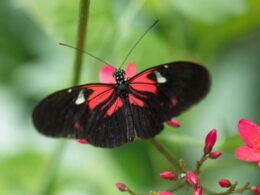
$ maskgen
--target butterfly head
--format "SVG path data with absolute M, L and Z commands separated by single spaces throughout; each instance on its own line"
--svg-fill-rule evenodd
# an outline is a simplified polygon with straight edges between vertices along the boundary
M 119 85 L 124 83 L 125 81 L 125 71 L 122 69 L 117 69 L 113 74 L 114 79 L 115 79 L 117 84 L 119 84 Z

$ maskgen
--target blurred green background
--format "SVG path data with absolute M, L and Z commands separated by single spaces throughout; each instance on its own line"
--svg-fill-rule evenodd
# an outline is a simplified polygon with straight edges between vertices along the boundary
M 156 18 L 160 20 L 159 25 L 148 34 L 129 57 L 129 62 L 134 62 L 139 70 L 163 63 L 178 60 L 191 60 L 205 65 L 212 73 L 212 88 L 210 94 L 200 103 L 178 117 L 182 125 L 179 129 L 166 128 L 157 138 L 177 158 L 183 158 L 188 162 L 190 169 L 194 168 L 195 161 L 201 156 L 205 134 L 214 127 L 218 130 L 218 147 L 225 153 L 220 159 L 206 163 L 202 170 L 201 179 L 203 185 L 214 190 L 220 190 L 217 184 L 218 178 L 228 178 L 241 184 L 249 181 L 256 185 L 260 185 L 259 169 L 256 164 L 240 162 L 234 158 L 234 149 L 242 144 L 237 135 L 237 123 L 240 118 L 247 118 L 260 124 L 260 1 L 256 0 L 126 0 L 92 0 L 90 6 L 90 10 L 86 50 L 116 66 L 121 62 L 135 41 Z M 160 171 L 171 169 L 170 165 L 148 141 L 140 141 L 115 149 L 102 149 L 79 144 L 71 140 L 66 140 L 66 145 L 58 140 L 44 137 L 37 132 L 32 125 L 31 114 L 33 107 L 44 97 L 50 93 L 71 86 L 73 74 L 73 59 L 75 51 L 57 44 L 61 42 L 75 45 L 79 1 L 65 0 L 0 0 L 0 7 L 0 139 L 0 195 L 98 195 L 102 194 L 115 195 L 121 193 L 114 186 L 119 180 L 138 192 L 147 192 L 151 190 L 164 190 L 173 185 L 171 182 L 162 181 L 158 176 Z M 103 64 L 86 55 L 81 73 L 81 83 L 98 82 L 98 73 Z M 185 189 L 175 194 L 193 194 Z

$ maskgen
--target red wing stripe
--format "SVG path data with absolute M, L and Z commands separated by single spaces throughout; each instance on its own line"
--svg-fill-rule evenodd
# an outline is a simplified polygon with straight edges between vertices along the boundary
M 89 90 L 92 90 L 92 92 L 88 97 L 86 102 L 89 107 L 90 110 L 92 110 L 102 103 L 103 102 L 110 98 L 110 97 L 114 92 L 114 88 L 112 86 L 108 86 L 92 85 L 94 86 L 90 86 L 82 87 Z
M 98 96 L 103 95 L 108 92 L 110 92 L 108 91 L 113 89 L 111 88 L 112 89 L 107 89 L 107 90 L 102 92 L 98 94 L 93 94 L 97 92 L 96 91 L 91 94 L 88 99 L 88 101 L 91 101 L 98 97 Z M 94 96 L 95 95 L 97 96 Z M 93 96 L 95 97 L 92 97 Z
M 113 103 L 109 109 L 108 109 L 106 113 L 108 114 L 106 115 L 110 115 L 109 116 L 116 112 L 119 108 L 123 106 L 123 103 L 120 97 L 117 97 L 117 98 Z
M 131 82 L 131 84 L 144 84 L 151 85 L 155 85 L 155 83 L 151 83 L 141 82 Z
M 142 107 L 144 106 L 144 101 L 143 101 L 140 99 L 131 94 L 129 94 L 129 100 L 130 104 L 132 104 Z
M 153 80 L 147 77 L 153 72 L 153 69 L 149 69 L 149 70 L 143 72 L 135 76 L 131 79 L 129 81 L 130 90 L 129 99 L 130 104 L 133 104 L 142 107 L 145 105 L 145 99 L 149 98 L 147 93 L 157 94 L 156 93 L 158 92 L 156 84 L 156 81 Z
M 133 77 L 133 78 L 129 80 L 130 84 L 130 85 L 134 90 L 139 91 L 144 91 L 149 92 L 155 94 L 156 94 L 157 90 L 156 83 L 157 82 L 153 80 L 149 78 L 148 79 L 149 73 L 150 75 L 153 71 L 153 69 L 149 69 Z
M 157 90 L 157 87 L 155 85 L 147 84 L 149 85 L 145 84 L 139 84 L 131 83 L 130 85 L 134 90 L 148 92 L 155 94 L 156 94 Z
M 120 97 L 117 97 L 116 93 L 115 95 L 115 88 L 112 86 L 111 85 L 107 86 L 93 85 L 94 86 L 87 86 L 84 88 L 91 90 L 92 90 L 92 92 L 87 99 L 87 104 L 90 110 L 92 110 L 96 108 L 97 106 L 101 106 L 101 108 L 100 109 L 105 111 L 106 115 L 110 116 L 111 115 L 115 112 L 121 107 L 123 106 L 123 103 Z

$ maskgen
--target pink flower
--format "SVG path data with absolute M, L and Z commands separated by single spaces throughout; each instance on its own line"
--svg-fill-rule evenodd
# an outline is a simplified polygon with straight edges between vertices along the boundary
M 258 166 L 260 167 L 260 126 L 258 126 L 252 122 L 246 119 L 241 119 L 238 124 L 238 131 L 241 138 L 245 143 L 247 145 L 243 146 L 242 146 L 236 149 L 235 154 L 238 159 L 241 160 L 249 162 L 258 162 Z
M 256 195 L 260 195 L 260 186 L 253 186 L 251 187 L 252 193 L 253 191 Z
M 163 192 L 158 192 L 157 195 L 173 195 L 173 193 L 172 192 L 162 191 Z
M 222 152 L 220 151 L 214 151 L 216 152 L 212 152 L 209 154 L 209 158 L 214 159 L 215 159 L 219 158 L 222 154 Z
M 177 179 L 177 175 L 174 173 L 170 171 L 165 171 L 160 173 L 160 177 L 166 180 L 176 180 Z
M 186 174 L 186 178 L 189 183 L 194 186 L 197 186 L 199 182 L 198 176 L 194 173 L 192 171 L 188 171 Z
M 123 192 L 127 191 L 127 186 L 123 183 L 120 182 L 116 183 L 116 185 L 117 189 Z
M 217 133 L 216 129 L 214 129 L 210 131 L 207 135 L 205 141 L 204 149 L 204 153 L 207 154 L 211 152 L 214 145 L 215 145 L 217 137 Z
M 116 70 L 116 68 L 109 65 L 104 65 L 100 71 L 99 74 L 99 78 L 100 82 L 105 83 L 115 83 L 115 78 L 114 80 L 113 74 Z M 137 74 L 137 71 L 135 65 L 133 63 L 129 63 L 129 65 L 128 63 L 125 69 L 126 77 L 127 78 L 128 78 L 132 77 Z
M 174 118 L 170 119 L 168 122 L 167 120 L 167 124 L 171 127 L 175 128 L 179 128 L 180 127 L 180 123 L 177 119 Z
M 202 195 L 202 187 L 200 186 L 196 187 L 198 188 L 194 188 L 194 195 Z
M 231 186 L 231 182 L 227 179 L 220 179 L 218 182 L 219 185 L 224 188 L 227 188 Z

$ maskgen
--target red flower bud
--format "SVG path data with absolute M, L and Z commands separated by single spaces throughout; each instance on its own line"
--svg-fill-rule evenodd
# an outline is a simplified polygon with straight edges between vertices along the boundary
M 118 182 L 117 184 L 116 182 L 116 185 L 117 189 L 123 192 L 126 192 L 127 190 L 127 186 L 123 183 Z
M 79 143 L 84 144 L 88 144 L 89 143 L 88 140 L 84 139 L 77 139 L 76 141 Z
M 173 195 L 173 193 L 172 192 L 162 191 L 163 192 L 158 192 L 157 195 Z
M 177 179 L 177 175 L 174 173 L 170 171 L 163 171 L 165 172 L 161 172 L 160 175 L 161 178 L 167 180 L 176 180 Z
M 252 193 L 253 191 L 256 195 L 260 195 L 260 186 L 253 186 L 251 187 Z
M 222 154 L 222 152 L 220 151 L 214 151 L 216 152 L 212 152 L 209 154 L 209 158 L 214 159 L 215 159 L 219 158 Z
M 227 188 L 231 186 L 231 182 L 227 179 L 220 179 L 218 182 L 219 185 L 224 188 Z
M 214 129 L 210 131 L 207 135 L 205 141 L 204 149 L 204 153 L 207 154 L 211 152 L 213 147 L 215 144 L 217 137 L 217 133 L 216 129 Z
M 199 180 L 196 174 L 191 171 L 188 171 L 186 174 L 186 178 L 189 183 L 194 186 L 197 186 L 199 182 Z
M 198 188 L 194 188 L 194 195 L 202 195 L 202 187 L 200 186 L 196 187 Z
M 180 123 L 177 119 L 173 118 L 171 118 L 168 122 L 167 120 L 167 124 L 171 127 L 175 128 L 179 128 L 180 127 Z

